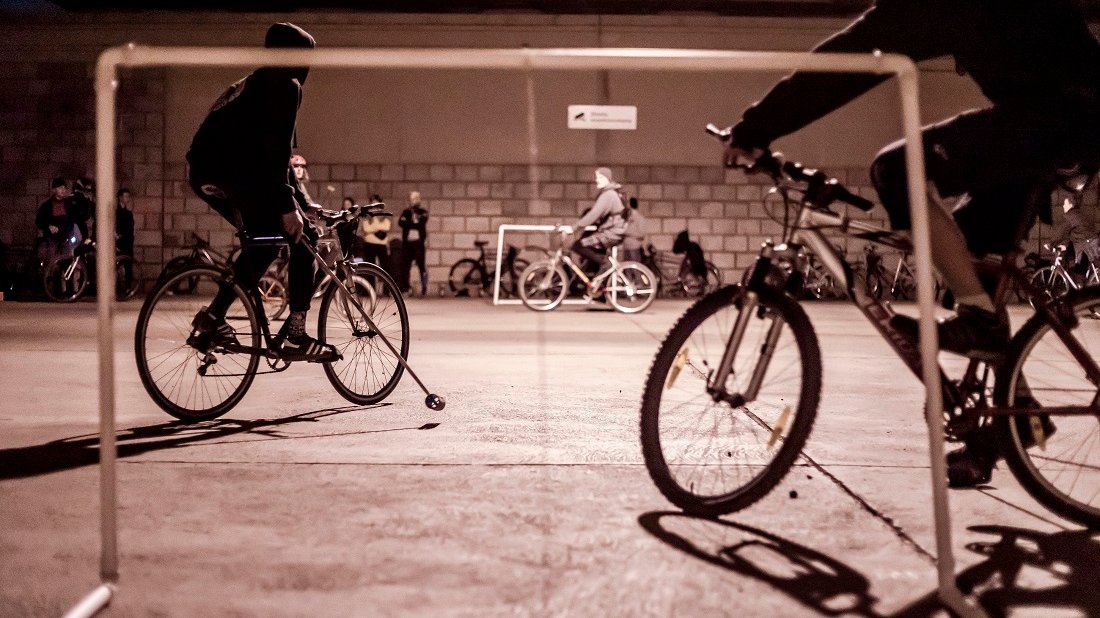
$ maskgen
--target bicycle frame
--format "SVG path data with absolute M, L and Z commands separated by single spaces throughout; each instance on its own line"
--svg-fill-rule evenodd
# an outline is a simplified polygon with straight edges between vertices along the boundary
M 915 375 L 922 377 L 920 352 L 917 344 L 891 326 L 890 319 L 895 313 L 889 305 L 873 298 L 862 286 L 856 285 L 851 267 L 825 237 L 821 230 L 827 228 L 839 230 L 842 234 L 905 251 L 908 247 L 908 241 L 881 228 L 804 204 L 801 208 L 796 224 L 787 235 L 786 242 L 778 246 L 769 243 L 763 248 L 751 275 L 738 320 L 735 324 L 720 365 L 708 385 L 710 396 L 739 406 L 755 398 L 780 332 L 781 324 L 774 322 L 761 352 L 762 358 L 744 393 L 728 394 L 719 376 L 728 376 L 736 353 L 757 299 L 756 290 L 763 284 L 775 256 L 785 253 L 802 256 L 805 248 L 815 255 L 836 279 L 843 283 L 850 299 Z M 1100 368 L 1070 331 L 1069 316 L 1061 315 L 1059 303 L 1031 284 L 1014 265 L 1017 256 L 1015 252 L 1004 256 L 997 262 L 982 260 L 975 262 L 979 271 L 996 275 L 998 284 L 993 296 L 996 305 L 1003 307 L 1013 282 L 1030 297 L 1043 300 L 1035 303 L 1036 309 L 1083 368 L 1089 381 L 1100 388 Z M 981 383 L 976 381 L 981 361 L 971 360 L 959 385 L 949 380 L 941 367 L 940 371 L 945 410 L 959 409 L 966 400 L 962 387 Z M 1059 410 L 1063 413 L 1094 415 L 1100 399 L 1100 392 L 1089 407 L 1069 407 Z M 1026 409 L 1004 408 L 982 408 L 982 415 L 1012 415 L 1025 413 Z

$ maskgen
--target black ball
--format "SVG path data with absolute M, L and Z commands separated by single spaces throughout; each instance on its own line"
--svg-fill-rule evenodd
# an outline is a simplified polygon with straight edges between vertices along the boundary
M 436 411 L 444 410 L 446 404 L 445 400 L 441 397 L 435 394 L 430 394 L 426 397 L 425 404 L 429 409 Z

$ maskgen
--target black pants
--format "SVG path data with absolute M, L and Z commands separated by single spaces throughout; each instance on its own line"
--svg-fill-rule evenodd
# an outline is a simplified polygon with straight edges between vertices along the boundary
M 599 270 L 605 259 L 607 251 L 601 245 L 585 246 L 582 239 L 577 239 L 571 247 L 571 250 L 579 255 L 584 259 L 581 265 L 582 270 L 591 278 L 600 272 Z
M 362 249 L 361 256 L 364 261 L 374 263 L 388 272 L 390 267 L 389 262 L 389 253 L 387 245 L 365 242 L 363 242 L 361 246 Z
M 427 283 L 427 273 L 425 263 L 425 242 L 422 240 L 406 241 L 402 244 L 402 260 L 401 273 L 403 278 L 407 284 L 405 292 L 411 288 L 411 268 L 414 263 L 418 266 L 420 274 L 421 286 L 421 293 L 426 295 Z
M 964 196 L 954 214 L 971 250 L 977 254 L 1006 252 L 1014 247 L 1033 219 L 1029 214 L 1041 214 L 1048 220 L 1049 212 L 1035 213 L 1036 200 L 1049 197 L 1047 184 L 1059 166 L 1090 160 L 1096 156 L 1098 146 L 1090 141 L 1097 132 L 1072 115 L 1021 109 L 995 107 L 966 113 L 925 128 L 922 133 L 927 175 L 942 196 Z M 883 148 L 871 165 L 871 176 L 894 229 L 911 229 L 903 139 Z
M 250 238 L 284 236 L 281 214 L 263 206 L 267 203 L 258 193 L 248 192 L 234 193 L 192 178 L 191 184 L 194 191 L 237 229 L 245 231 Z M 291 311 L 309 311 L 312 296 L 315 268 L 313 257 L 304 245 L 287 238 L 290 249 L 288 276 L 289 307 Z M 241 254 L 233 264 L 234 274 L 238 282 L 247 289 L 255 286 L 279 253 L 281 247 L 274 245 L 257 245 L 242 241 Z M 217 317 L 223 317 L 234 298 L 231 289 L 221 289 L 208 309 Z M 317 239 L 316 229 L 307 221 L 304 241 L 315 244 Z

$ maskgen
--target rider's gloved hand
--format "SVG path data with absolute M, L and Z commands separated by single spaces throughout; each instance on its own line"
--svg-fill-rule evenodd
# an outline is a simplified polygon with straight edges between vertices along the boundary
M 751 169 L 764 156 L 769 153 L 766 149 L 758 147 L 751 147 L 738 144 L 734 138 L 733 127 L 728 127 L 711 133 L 725 144 L 723 155 L 723 163 L 724 167 Z
M 304 220 L 299 210 L 295 210 L 282 215 L 282 224 L 287 236 L 297 243 L 301 239 L 304 229 Z

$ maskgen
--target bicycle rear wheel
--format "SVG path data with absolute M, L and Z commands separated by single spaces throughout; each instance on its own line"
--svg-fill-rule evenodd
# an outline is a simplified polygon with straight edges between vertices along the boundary
M 1088 380 L 1082 367 L 1059 336 L 1041 316 L 1036 315 L 1025 324 L 1014 338 L 1005 363 L 997 379 L 995 399 L 999 407 L 1035 407 L 1035 414 L 999 418 L 997 424 L 1000 447 L 1008 465 L 1021 484 L 1037 501 L 1058 514 L 1094 529 L 1100 528 L 1100 412 L 1098 386 Z M 1100 289 L 1088 288 L 1063 296 L 1064 315 L 1072 314 L 1077 324 L 1068 334 L 1078 342 L 1092 359 L 1100 358 L 1100 321 L 1095 318 L 1100 308 Z M 1058 406 L 1085 406 L 1097 409 L 1094 415 L 1058 415 Z
M 640 424 L 643 455 L 649 474 L 664 496 L 689 513 L 712 516 L 729 513 L 749 506 L 770 492 L 788 472 L 807 440 L 816 415 L 821 385 L 821 358 L 814 330 L 800 306 L 778 291 L 762 290 L 755 304 L 742 313 L 747 297 L 742 285 L 724 287 L 698 301 L 685 312 L 662 343 L 650 370 L 643 395 Z M 753 381 L 760 380 L 757 396 L 742 406 L 716 400 L 708 391 L 708 382 L 717 369 L 739 317 L 746 319 L 744 334 L 734 356 L 731 373 L 725 381 L 726 393 L 745 393 Z M 770 362 L 761 365 L 763 351 L 771 350 Z
M 455 263 L 451 268 L 448 277 L 449 287 L 453 295 L 464 297 L 475 297 L 479 295 L 484 285 L 481 269 L 478 261 L 470 258 L 464 258 Z
M 656 297 L 656 277 L 648 268 L 637 262 L 622 262 L 619 266 L 617 271 L 610 276 L 611 284 L 607 291 L 607 298 L 614 308 L 623 313 L 638 313 L 648 308 Z
M 168 277 L 147 296 L 138 317 L 135 333 L 135 354 L 139 375 L 146 390 L 158 406 L 174 417 L 186 421 L 209 420 L 225 414 L 241 400 L 254 380 L 260 358 L 257 354 L 233 353 L 218 345 L 202 350 L 188 343 L 193 330 L 192 322 L 199 312 L 209 307 L 220 286 L 226 281 L 228 274 L 213 267 L 197 265 L 180 270 Z M 226 314 L 226 322 L 234 329 L 237 343 L 259 349 L 261 337 L 255 310 L 238 284 L 232 284 L 234 299 Z M 191 294 L 179 295 L 174 293 L 181 284 L 190 286 Z
M 43 280 L 44 290 L 48 297 L 57 302 L 72 302 L 76 300 L 82 295 L 88 284 L 89 278 L 89 269 L 85 259 L 71 256 L 60 256 L 52 260 L 45 270 Z
M 351 283 L 342 284 L 332 281 L 321 302 L 318 329 L 319 339 L 335 346 L 344 358 L 323 365 L 326 376 L 337 392 L 348 401 L 361 405 L 373 404 L 382 400 L 394 390 L 404 371 L 404 367 L 390 348 L 382 340 L 383 335 L 403 358 L 407 358 L 409 349 L 409 323 L 407 309 L 396 283 L 379 267 L 370 263 L 357 264 Z M 373 328 L 341 290 L 354 295 L 373 324 Z
M 519 295 L 524 305 L 530 309 L 537 311 L 549 311 L 557 307 L 565 298 L 568 292 L 569 282 L 564 270 L 552 261 L 541 261 L 530 265 L 520 274 Z

